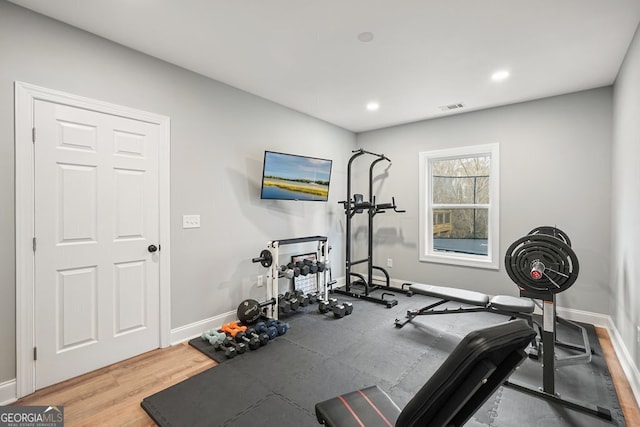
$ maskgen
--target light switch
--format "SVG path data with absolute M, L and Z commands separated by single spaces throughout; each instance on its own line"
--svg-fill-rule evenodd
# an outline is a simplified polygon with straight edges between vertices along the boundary
M 200 215 L 183 215 L 183 228 L 199 228 L 200 226 Z

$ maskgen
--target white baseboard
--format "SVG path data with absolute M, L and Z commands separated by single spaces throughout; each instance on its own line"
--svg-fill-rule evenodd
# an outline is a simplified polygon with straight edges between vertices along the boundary
M 12 380 L 0 383 L 0 406 L 4 406 L 12 403 L 17 400 L 17 394 L 16 379 Z
M 557 307 L 557 315 L 565 319 L 572 321 L 590 324 L 600 327 L 607 328 L 609 327 L 611 320 L 610 316 L 602 314 L 567 308 Z
M 178 344 L 200 336 L 203 332 L 214 328 L 218 329 L 222 325 L 237 320 L 237 311 L 231 311 L 222 314 L 177 328 L 171 330 L 170 335 L 170 345 Z

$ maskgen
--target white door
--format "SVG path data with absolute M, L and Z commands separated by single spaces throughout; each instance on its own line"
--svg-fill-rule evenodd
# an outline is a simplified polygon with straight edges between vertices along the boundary
M 35 211 L 34 215 L 35 245 L 35 385 L 38 389 L 159 347 L 159 254 L 149 245 L 158 245 L 159 232 L 158 183 L 158 125 L 137 120 L 39 100 L 34 102 L 35 144 Z

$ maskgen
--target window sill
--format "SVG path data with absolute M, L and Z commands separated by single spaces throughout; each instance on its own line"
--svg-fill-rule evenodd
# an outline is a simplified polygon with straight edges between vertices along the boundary
M 494 260 L 484 256 L 465 255 L 461 254 L 457 255 L 445 254 L 428 254 L 420 257 L 420 262 L 426 262 L 468 267 L 488 269 L 495 270 L 499 270 L 499 265 L 498 260 Z

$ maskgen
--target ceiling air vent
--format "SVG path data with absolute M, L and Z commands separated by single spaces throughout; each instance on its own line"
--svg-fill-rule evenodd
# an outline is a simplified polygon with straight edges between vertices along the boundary
M 454 104 L 444 105 L 439 107 L 440 110 L 443 111 L 448 111 L 463 108 L 464 106 L 464 104 L 460 103 L 456 103 Z

